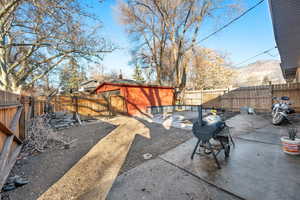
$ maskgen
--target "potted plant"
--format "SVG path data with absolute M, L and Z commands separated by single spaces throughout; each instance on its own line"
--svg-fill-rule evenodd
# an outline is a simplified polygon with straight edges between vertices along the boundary
M 299 155 L 300 153 L 300 138 L 297 138 L 297 129 L 295 128 L 290 128 L 288 131 L 288 137 L 284 136 L 285 137 L 281 137 L 282 147 L 283 151 L 288 154 L 293 155 Z

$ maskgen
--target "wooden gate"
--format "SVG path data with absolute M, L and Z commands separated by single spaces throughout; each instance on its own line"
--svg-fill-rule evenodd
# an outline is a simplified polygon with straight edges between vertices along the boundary
M 123 113 L 123 114 L 127 113 L 127 108 L 124 97 L 117 95 L 111 95 L 110 98 L 110 103 L 112 111 L 116 113 Z

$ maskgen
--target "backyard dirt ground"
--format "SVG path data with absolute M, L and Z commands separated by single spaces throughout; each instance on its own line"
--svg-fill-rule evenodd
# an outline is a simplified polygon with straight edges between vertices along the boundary
M 3 194 L 1 199 L 20 200 L 31 200 L 36 199 L 61 177 L 83 156 L 100 140 L 113 130 L 116 126 L 106 122 L 91 123 L 81 126 L 73 127 L 63 130 L 64 134 L 69 136 L 73 139 L 77 139 L 75 143 L 68 149 L 49 149 L 42 153 L 26 157 L 18 161 L 11 174 L 16 174 L 29 179 L 30 183 L 24 186 Z M 145 138 L 137 134 L 119 174 L 120 175 L 141 164 L 146 161 L 143 157 L 144 154 L 149 153 L 151 154 L 153 159 L 186 141 L 193 137 L 191 131 L 172 127 L 170 129 L 166 129 L 162 124 L 156 123 L 150 123 L 142 119 L 138 120 L 150 129 L 151 139 Z M 226 119 L 235 115 L 235 113 L 225 113 L 222 118 Z
M 115 128 L 115 126 L 111 124 L 103 122 L 99 122 L 83 126 L 78 126 L 63 130 L 64 134 L 69 136 L 73 139 L 77 139 L 75 143 L 68 149 L 49 149 L 42 153 L 29 156 L 18 161 L 12 171 L 12 173 L 27 178 L 30 182 L 30 183 L 2 195 L 2 199 L 19 200 L 33 200 L 38 198 L 42 193 L 62 176 L 83 156 L 100 140 Z

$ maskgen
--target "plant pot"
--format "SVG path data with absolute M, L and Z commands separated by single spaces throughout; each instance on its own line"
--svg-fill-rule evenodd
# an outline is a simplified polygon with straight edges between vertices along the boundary
M 293 155 L 300 155 L 300 138 L 295 138 L 295 140 L 291 140 L 287 137 L 281 137 L 282 147 L 283 151 L 288 154 Z

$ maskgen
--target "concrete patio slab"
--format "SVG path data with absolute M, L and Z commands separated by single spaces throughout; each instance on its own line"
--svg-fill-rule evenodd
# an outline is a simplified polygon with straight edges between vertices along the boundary
M 271 121 L 267 119 L 262 116 L 258 115 L 253 115 L 239 114 L 235 116 L 227 120 L 226 119 L 226 123 L 229 127 L 233 127 L 231 129 L 232 135 L 241 135 L 253 132 L 258 129 L 263 128 L 270 125 L 271 123 Z
M 248 134 L 244 134 L 237 136 L 240 138 L 241 138 L 254 141 L 267 143 L 280 145 L 281 143 L 280 138 L 283 136 L 287 136 L 288 134 L 288 126 L 278 127 L 280 126 L 275 126 L 270 124 L 263 128 L 255 130 L 255 131 Z
M 204 200 L 210 199 L 219 200 L 233 200 L 237 198 L 218 189 L 204 182 L 197 178 L 174 166 L 158 158 L 146 162 L 124 173 L 118 177 L 107 197 L 107 200 L 164 200 L 168 199 L 177 200 L 193 200 L 191 199 Z
M 281 126 L 276 126 L 271 123 L 271 119 L 270 116 L 256 115 L 251 115 L 239 114 L 227 120 L 226 119 L 226 124 L 230 127 L 231 135 L 240 138 L 252 141 L 267 143 L 272 144 L 276 144 L 280 145 L 281 144 L 280 137 L 289 135 L 288 134 L 288 128 L 292 126 L 293 125 L 285 124 Z
M 235 138 L 236 146 L 232 151 L 229 160 L 224 160 L 224 154 L 218 155 L 223 169 L 218 170 L 212 157 L 196 155 L 193 161 L 190 158 L 193 148 L 196 143 L 196 139 L 193 138 L 159 157 L 165 160 L 204 179 L 205 180 L 246 199 L 262 199 L 266 200 L 299 199 L 300 193 L 300 161 L 299 157 L 292 157 L 283 153 L 279 145 L 266 144 L 255 142 L 251 142 Z

